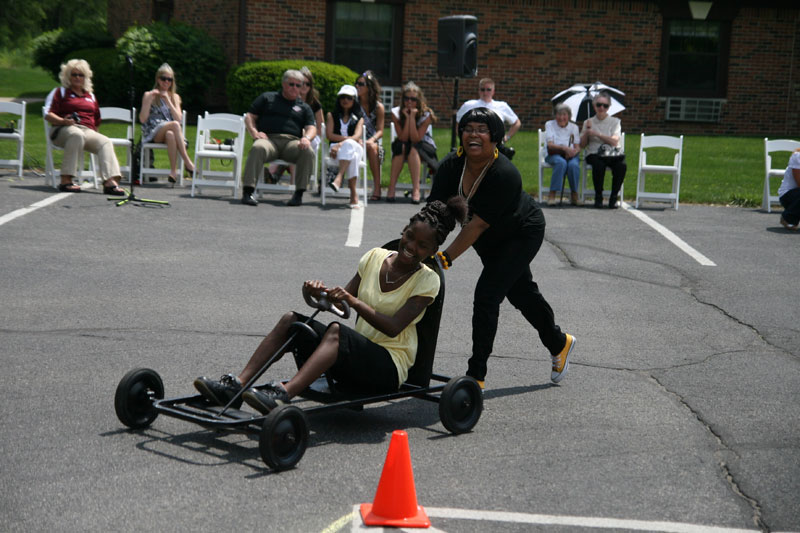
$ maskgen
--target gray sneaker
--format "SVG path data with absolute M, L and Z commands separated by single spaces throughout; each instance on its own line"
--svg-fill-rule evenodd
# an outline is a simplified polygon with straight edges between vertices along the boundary
M 286 390 L 280 384 L 272 383 L 260 390 L 253 388 L 246 391 L 243 395 L 244 401 L 249 405 L 263 414 L 267 414 L 277 407 L 290 403 L 290 399 Z
M 242 389 L 242 385 L 234 375 L 230 374 L 226 374 L 221 377 L 219 381 L 212 380 L 205 377 L 199 377 L 194 381 L 194 385 L 201 395 L 213 405 L 224 406 Z M 241 395 L 231 407 L 238 409 L 243 404 Z

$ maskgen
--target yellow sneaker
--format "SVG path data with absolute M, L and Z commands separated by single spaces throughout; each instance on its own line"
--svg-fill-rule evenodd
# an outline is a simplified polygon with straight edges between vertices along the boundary
M 563 379 L 568 369 L 570 356 L 576 342 L 576 338 L 570 334 L 566 334 L 566 343 L 563 349 L 557 356 L 551 356 L 552 362 L 551 382 L 558 383 Z

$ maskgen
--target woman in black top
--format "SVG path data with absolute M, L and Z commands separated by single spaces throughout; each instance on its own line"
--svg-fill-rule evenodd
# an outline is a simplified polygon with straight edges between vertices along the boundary
M 468 221 L 446 251 L 440 254 L 446 267 L 472 245 L 484 265 L 475 289 L 472 325 L 473 347 L 467 373 L 483 384 L 497 328 L 500 304 L 506 297 L 538 332 L 541 341 L 550 352 L 552 361 L 551 381 L 557 383 L 564 377 L 575 342 L 574 336 L 565 333 L 555 324 L 553 311 L 533 281 L 530 266 L 543 241 L 545 229 L 544 215 L 536 202 L 523 190 L 520 173 L 504 155 L 498 153 L 497 144 L 503 139 L 504 125 L 499 116 L 487 108 L 476 108 L 465 114 L 459 122 L 460 148 L 441 160 L 428 201 L 442 200 L 458 194 L 467 199 L 469 210 Z

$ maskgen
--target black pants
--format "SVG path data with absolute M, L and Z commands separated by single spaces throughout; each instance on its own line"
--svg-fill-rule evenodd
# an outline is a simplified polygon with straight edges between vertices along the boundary
M 781 204 L 784 208 L 783 217 L 786 222 L 791 225 L 797 225 L 800 221 L 800 188 L 795 188 L 784 193 L 779 199 Z
M 601 157 L 596 154 L 590 154 L 586 156 L 586 163 L 592 166 L 592 177 L 596 196 L 594 198 L 602 198 L 605 174 L 607 168 L 611 169 L 612 175 L 612 182 L 611 195 L 615 197 L 618 195 L 623 183 L 627 169 L 627 165 L 624 157 L 618 161 L 612 161 Z
M 473 350 L 469 361 L 467 374 L 478 380 L 484 380 L 487 370 L 487 361 L 492 351 L 498 323 L 500 305 L 505 298 L 514 306 L 537 331 L 542 342 L 552 355 L 559 354 L 566 342 L 566 337 L 554 320 L 553 310 L 539 291 L 538 286 L 532 279 L 530 264 L 540 248 L 544 237 L 544 223 L 540 228 L 525 235 L 513 237 L 478 253 L 484 267 L 476 285 L 473 306 L 472 332 Z

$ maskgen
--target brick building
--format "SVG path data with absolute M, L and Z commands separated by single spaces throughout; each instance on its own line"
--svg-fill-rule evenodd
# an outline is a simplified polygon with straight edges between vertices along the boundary
M 203 29 L 222 43 L 230 66 L 246 61 L 298 58 L 345 64 L 358 72 L 370 67 L 385 86 L 397 86 L 412 79 L 424 89 L 429 102 L 446 126 L 453 98 L 454 81 L 437 73 L 437 34 L 439 17 L 465 13 L 478 18 L 477 78 L 491 77 L 498 83 L 496 98 L 508 101 L 521 118 L 524 129 L 538 129 L 552 116 L 550 97 L 576 83 L 600 81 L 626 92 L 626 111 L 619 115 L 627 132 L 783 136 L 800 137 L 800 4 L 791 1 L 751 0 L 700 2 L 656 0 L 499 0 L 493 3 L 465 0 L 457 4 L 440 0 L 306 1 L 294 2 L 260 0 L 108 0 L 108 23 L 110 32 L 118 38 L 130 24 L 161 20 L 183 21 Z M 477 79 L 461 79 L 459 101 L 477 97 Z

